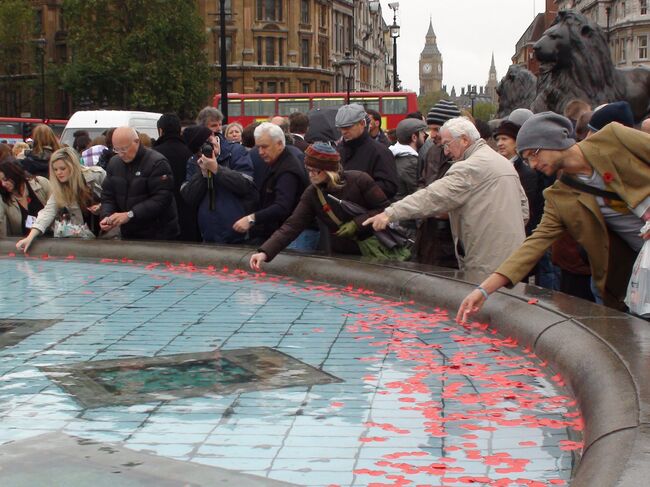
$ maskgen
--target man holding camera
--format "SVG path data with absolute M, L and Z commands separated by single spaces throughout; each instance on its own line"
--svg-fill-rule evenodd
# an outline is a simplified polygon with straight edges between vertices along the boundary
M 253 168 L 251 160 L 245 149 L 238 144 L 230 144 L 219 134 L 215 134 L 206 126 L 196 125 L 185 128 L 183 136 L 193 156 L 188 160 L 186 181 L 181 188 L 181 194 L 186 203 L 195 209 L 201 238 L 204 242 L 225 243 L 242 243 L 245 236 L 233 229 L 233 224 L 243 216 L 254 210 L 257 200 L 255 186 L 253 182 Z

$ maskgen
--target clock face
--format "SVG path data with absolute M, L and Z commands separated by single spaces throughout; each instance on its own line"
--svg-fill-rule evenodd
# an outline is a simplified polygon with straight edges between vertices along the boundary
M 432 65 L 428 63 L 425 63 L 423 66 L 423 72 L 426 73 L 430 73 L 432 70 Z

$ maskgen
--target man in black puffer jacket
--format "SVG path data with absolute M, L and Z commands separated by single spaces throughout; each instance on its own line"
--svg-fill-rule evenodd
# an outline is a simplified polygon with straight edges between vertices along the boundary
M 167 240 L 176 238 L 179 233 L 178 215 L 173 193 L 174 183 L 171 167 L 163 155 L 141 145 L 136 130 L 129 127 L 120 127 L 113 133 L 113 144 L 116 154 L 109 162 L 102 190 L 100 227 L 105 232 L 120 226 L 122 237 L 126 239 L 138 239 Z

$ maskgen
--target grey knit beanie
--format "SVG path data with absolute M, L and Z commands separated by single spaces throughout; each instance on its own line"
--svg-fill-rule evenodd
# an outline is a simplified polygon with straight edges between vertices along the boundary
M 519 131 L 516 142 L 519 154 L 526 150 L 535 150 L 539 149 L 556 150 L 565 150 L 573 146 L 577 142 L 572 138 L 573 130 L 573 126 L 569 119 L 563 116 L 553 112 L 544 112 L 533 115 L 525 122 Z
M 453 102 L 442 99 L 435 105 L 429 111 L 426 118 L 426 123 L 429 125 L 438 125 L 442 126 L 445 122 L 453 118 L 459 117 L 461 115 L 459 109 Z

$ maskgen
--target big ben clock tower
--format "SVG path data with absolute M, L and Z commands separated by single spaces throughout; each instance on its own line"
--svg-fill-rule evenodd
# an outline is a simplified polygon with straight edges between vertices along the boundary
M 425 46 L 420 56 L 419 66 L 420 88 L 420 95 L 432 93 L 442 90 L 443 67 L 443 63 L 441 54 L 437 47 L 436 36 L 433 29 L 432 21 L 430 18 L 430 24 L 429 29 L 426 35 L 426 41 Z

